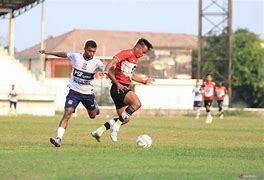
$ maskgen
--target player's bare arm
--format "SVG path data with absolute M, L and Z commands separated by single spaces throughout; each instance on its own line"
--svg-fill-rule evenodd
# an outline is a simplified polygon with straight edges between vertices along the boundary
M 46 52 L 46 50 L 40 50 L 39 53 L 47 55 L 51 55 L 63 58 L 67 58 L 67 53 L 65 52 Z
M 152 77 L 150 77 L 146 79 L 144 79 L 140 76 L 136 74 L 133 74 L 132 76 L 132 80 L 139 83 L 147 85 L 151 84 L 156 80 Z
M 118 92 L 127 89 L 127 87 L 119 83 L 116 79 L 113 72 L 114 72 L 115 66 L 118 62 L 118 59 L 114 58 L 107 64 L 107 65 L 105 69 L 105 74 L 110 78 L 112 82 L 116 84 Z

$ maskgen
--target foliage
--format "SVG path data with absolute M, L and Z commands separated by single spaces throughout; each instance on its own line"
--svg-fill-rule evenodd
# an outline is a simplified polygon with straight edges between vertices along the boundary
M 255 107 L 264 108 L 264 49 L 261 45 L 261 40 L 258 35 L 246 29 L 239 29 L 233 33 L 232 40 L 232 76 L 233 102 L 245 102 L 248 106 L 253 108 Z M 226 39 L 227 37 L 224 31 L 221 35 L 213 35 L 206 38 L 204 44 L 202 59 L 202 71 L 203 75 L 209 73 L 213 74 L 215 81 L 223 81 L 227 86 L 228 63 L 225 48 L 227 48 Z M 197 53 L 193 53 L 193 60 L 197 62 Z

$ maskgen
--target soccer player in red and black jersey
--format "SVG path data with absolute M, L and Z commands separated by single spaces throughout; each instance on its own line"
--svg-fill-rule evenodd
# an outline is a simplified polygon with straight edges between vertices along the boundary
M 110 132 L 110 137 L 113 142 L 117 141 L 117 133 L 121 125 L 126 123 L 129 121 L 129 117 L 136 111 L 141 107 L 141 103 L 137 95 L 131 89 L 132 85 L 132 81 L 144 84 L 150 84 L 155 80 L 151 77 L 144 79 L 134 73 L 137 66 L 139 57 L 140 58 L 153 48 L 152 44 L 147 40 L 142 38 L 137 41 L 135 46 L 131 49 L 124 50 L 115 55 L 109 64 L 105 67 L 105 74 L 110 78 L 112 82 L 112 86 L 110 92 L 112 98 L 114 102 L 118 116 L 117 118 L 113 118 L 108 121 L 102 126 L 95 131 L 90 134 L 99 142 L 102 135 L 105 131 L 110 129 L 111 133 Z
M 221 82 L 219 83 L 218 84 L 215 89 L 216 93 L 218 106 L 219 110 L 219 114 L 218 114 L 221 120 L 222 119 L 223 119 L 224 114 L 223 105 L 224 98 L 227 93 L 227 89 Z
M 215 87 L 216 85 L 214 81 L 213 83 L 213 78 L 211 74 L 207 74 L 206 76 L 206 80 L 201 86 L 204 96 L 204 105 L 206 109 L 207 114 L 206 123 L 212 123 L 212 119 L 213 119 L 210 112 L 210 109 L 212 105 L 214 99 Z

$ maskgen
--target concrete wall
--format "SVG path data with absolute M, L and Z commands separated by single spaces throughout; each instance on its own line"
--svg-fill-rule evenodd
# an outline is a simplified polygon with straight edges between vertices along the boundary
M 193 87 L 195 84 L 195 80 L 189 79 L 185 80 L 173 79 L 157 79 L 153 84 L 148 86 L 139 84 L 138 83 L 135 87 L 135 91 L 136 93 L 139 97 L 142 103 L 142 108 L 153 109 L 192 109 L 193 102 L 193 98 L 194 96 L 192 92 Z
M 39 116 L 54 116 L 55 114 L 54 100 L 54 96 L 44 95 L 21 94 L 20 94 L 18 97 L 17 108 L 16 114 L 36 115 Z M 1 115 L 5 115 L 14 114 L 14 110 L 10 111 L 9 104 L 9 102 L 6 94 L 0 94 L 0 113 Z
M 192 109 L 193 102 L 193 98 L 192 89 L 195 83 L 195 80 L 180 80 L 174 79 L 170 80 L 162 79 L 157 79 L 153 85 L 147 85 L 135 84 L 135 92 L 139 97 L 142 103 L 142 108 L 149 109 Z M 56 96 L 55 97 L 55 106 L 56 110 L 63 110 L 66 94 L 67 96 L 68 90 L 67 86 L 69 79 L 67 78 L 49 78 L 44 81 L 46 85 L 50 91 L 55 92 Z M 110 88 L 111 84 L 110 79 L 96 79 L 95 82 L 95 90 L 96 96 L 100 96 L 101 86 Z M 79 108 L 83 108 L 81 104 Z M 109 97 L 103 97 L 106 98 L 111 98 Z

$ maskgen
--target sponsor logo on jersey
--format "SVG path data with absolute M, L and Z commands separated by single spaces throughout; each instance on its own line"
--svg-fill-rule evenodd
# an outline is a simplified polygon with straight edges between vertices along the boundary
M 94 79 L 94 77 L 95 73 L 91 73 L 82 71 L 74 68 L 73 72 L 73 76 L 84 80 L 90 80 Z

